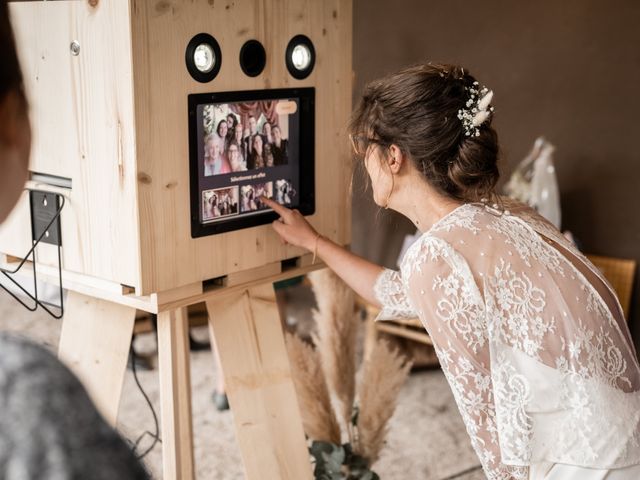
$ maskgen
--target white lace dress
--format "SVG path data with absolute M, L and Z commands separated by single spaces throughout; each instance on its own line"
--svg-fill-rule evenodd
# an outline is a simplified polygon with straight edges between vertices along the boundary
M 383 308 L 378 320 L 410 316 L 419 317 L 431 337 L 476 452 L 489 479 L 613 479 L 640 478 L 640 369 L 624 316 L 613 290 L 595 267 L 549 223 L 526 206 L 505 200 L 502 207 L 473 203 L 463 204 L 438 222 L 412 245 L 402 260 L 400 272 L 385 270 L 376 281 L 375 293 Z

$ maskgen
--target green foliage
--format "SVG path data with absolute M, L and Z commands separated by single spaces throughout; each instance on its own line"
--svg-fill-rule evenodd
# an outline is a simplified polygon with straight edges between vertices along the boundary
M 338 445 L 326 442 L 314 441 L 309 450 L 315 462 L 314 476 L 316 480 L 380 480 L 379 476 L 374 472 L 369 469 L 369 464 L 368 460 L 354 453 L 350 443 L 346 443 L 342 445 Z

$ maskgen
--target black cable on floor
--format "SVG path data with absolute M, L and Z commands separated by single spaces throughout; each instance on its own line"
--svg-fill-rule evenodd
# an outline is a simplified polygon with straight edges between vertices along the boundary
M 139 389 L 146 401 L 150 409 L 153 416 L 155 427 L 155 434 L 148 431 L 143 432 L 136 440 L 133 447 L 134 453 L 139 460 L 143 459 L 156 445 L 158 442 L 162 443 L 159 434 L 159 424 L 157 416 L 153 406 L 149 398 L 138 379 L 135 360 L 135 354 L 132 343 L 130 350 L 130 357 L 132 372 L 136 383 Z M 136 454 L 141 441 L 146 435 L 153 437 L 153 442 L 150 447 L 141 454 Z

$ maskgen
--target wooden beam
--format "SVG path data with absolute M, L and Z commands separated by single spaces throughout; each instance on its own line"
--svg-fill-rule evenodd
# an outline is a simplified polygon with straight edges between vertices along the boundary
M 59 358 L 79 377 L 98 409 L 109 423 L 115 427 L 136 312 L 134 308 L 82 295 L 69 290 L 68 294 L 59 347 Z
M 247 480 L 277 479 L 282 480 L 311 480 L 312 471 L 296 395 L 294 388 L 274 291 L 271 283 L 241 291 L 232 296 L 206 301 L 210 320 L 225 378 L 226 389 L 236 428 L 236 433 L 242 456 Z
M 194 475 L 191 393 L 188 332 L 188 318 L 186 307 L 158 314 L 158 341 L 161 411 L 163 459 L 163 479 L 168 480 L 192 480 Z

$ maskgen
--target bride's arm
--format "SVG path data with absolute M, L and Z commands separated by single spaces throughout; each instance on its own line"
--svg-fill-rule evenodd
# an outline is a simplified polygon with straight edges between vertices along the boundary
M 314 229 L 298 211 L 288 209 L 269 199 L 263 197 L 263 202 L 281 216 L 281 220 L 273 221 L 273 227 L 280 236 L 282 240 L 292 245 L 302 247 L 312 252 L 316 252 L 318 257 L 350 286 L 357 293 L 368 301 L 379 307 L 381 306 L 374 292 L 374 285 L 384 270 L 381 266 L 377 265 L 362 258 L 330 240 L 318 234 Z

